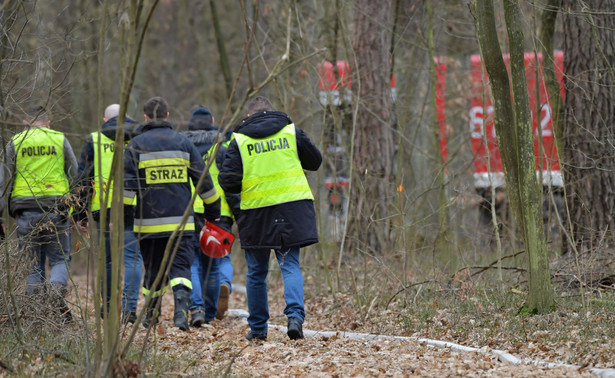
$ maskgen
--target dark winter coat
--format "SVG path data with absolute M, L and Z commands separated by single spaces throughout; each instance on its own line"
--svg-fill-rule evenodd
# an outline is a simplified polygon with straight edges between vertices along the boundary
M 315 211 L 312 200 L 300 200 L 261 208 L 242 210 L 240 217 L 236 220 L 238 225 L 242 248 L 247 249 L 281 249 L 293 247 L 304 247 L 318 242 Z M 235 131 L 253 138 L 264 138 L 276 133 L 293 122 L 285 113 L 274 111 L 268 111 L 255 114 L 243 120 Z M 219 176 L 219 183 L 226 192 L 235 193 L 241 193 L 243 174 L 243 166 L 239 148 L 234 138 L 229 144 L 223 166 Z M 322 161 L 321 153 L 301 129 L 296 128 L 296 136 L 298 153 L 303 169 L 314 171 L 318 169 Z
M 184 136 L 172 129 L 172 125 L 165 121 L 151 121 L 140 128 L 141 134 L 133 138 L 126 148 L 125 163 L 125 177 L 124 188 L 127 193 L 137 193 L 137 202 L 135 212 L 135 223 L 151 219 L 174 218 L 182 216 L 185 210 L 189 206 L 192 194 L 189 180 L 196 186 L 204 170 L 205 165 L 202 157 L 193 143 Z M 187 169 L 188 179 L 184 182 L 162 182 L 149 185 L 146 178 L 146 170 L 139 167 L 140 158 L 142 154 L 171 151 L 180 153 L 189 157 L 190 165 Z M 205 204 L 205 218 L 212 221 L 220 217 L 220 200 L 219 199 L 209 204 Z M 211 178 L 208 173 L 199 192 L 202 197 L 215 194 L 215 189 Z M 154 238 L 168 237 L 171 232 L 158 232 L 143 236 Z M 184 234 L 192 234 L 192 231 L 185 231 Z

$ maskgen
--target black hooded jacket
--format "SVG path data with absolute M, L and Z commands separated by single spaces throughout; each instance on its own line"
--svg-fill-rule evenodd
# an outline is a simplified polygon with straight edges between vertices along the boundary
M 93 186 L 95 171 L 94 167 L 95 147 L 93 141 L 92 135 L 90 134 L 82 151 L 78 165 L 81 190 L 79 197 L 84 207 L 74 215 L 75 219 L 83 219 L 87 217 L 85 210 L 89 208 L 89 204 L 93 193 Z M 125 117 L 125 122 L 123 127 L 117 127 L 117 117 L 113 117 L 106 121 L 102 126 L 100 132 L 105 136 L 115 141 L 117 131 L 121 129 L 124 133 L 124 139 L 127 142 L 138 133 L 139 123 L 129 117 Z M 124 212 L 126 217 L 132 218 L 133 206 L 126 206 Z M 99 211 L 93 213 L 94 218 L 97 222 L 99 218 Z
M 318 242 L 315 211 L 312 200 L 300 200 L 254 209 L 242 210 L 239 219 L 236 219 L 238 225 L 242 248 L 247 249 L 281 249 L 295 247 L 304 247 Z M 291 119 L 284 113 L 276 111 L 265 111 L 253 115 L 243 120 L 235 131 L 253 138 L 263 138 L 276 133 L 286 126 L 292 123 Z M 233 193 L 241 193 L 243 174 L 243 166 L 239 148 L 234 138 L 228 147 L 222 170 L 219 176 L 219 183 L 226 192 Z M 296 136 L 298 153 L 303 169 L 313 171 L 318 169 L 322 161 L 321 153 L 302 130 L 296 127 Z

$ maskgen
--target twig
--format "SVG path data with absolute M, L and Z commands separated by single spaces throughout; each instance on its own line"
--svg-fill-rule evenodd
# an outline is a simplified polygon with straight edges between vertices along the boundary
M 2 361 L 0 359 L 0 368 L 1 368 L 9 372 L 10 373 L 16 374 L 16 372 L 13 368 Z
M 250 344 L 247 344 L 240 350 L 235 354 L 234 354 L 225 371 L 223 377 L 227 378 L 230 374 L 232 365 L 233 365 L 236 359 Z
M 501 259 L 497 259 L 494 261 L 486 266 L 480 266 L 468 267 L 468 266 L 458 269 L 451 277 L 452 280 L 459 272 L 464 270 L 467 269 L 480 269 L 480 270 L 471 274 L 471 277 L 481 273 L 492 267 L 497 264 L 500 260 Z M 525 249 L 522 249 L 518 251 L 508 255 L 502 257 L 501 260 L 514 257 L 525 252 Z M 503 268 L 501 269 L 511 269 L 509 268 L 501 267 Z M 521 270 L 525 272 L 525 269 Z M 515 268 L 518 269 L 523 269 L 521 268 Z
M 424 281 L 418 282 L 404 286 L 399 290 L 390 298 L 385 307 L 385 311 L 386 309 L 387 311 L 388 307 L 394 298 L 402 292 L 412 287 L 420 285 L 427 283 L 432 282 L 431 278 L 430 280 L 426 280 Z

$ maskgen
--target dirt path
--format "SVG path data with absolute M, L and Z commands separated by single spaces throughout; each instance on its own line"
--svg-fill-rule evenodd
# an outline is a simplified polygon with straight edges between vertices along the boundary
M 271 325 L 267 342 L 247 342 L 244 337 L 249 330 L 245 317 L 247 306 L 245 294 L 236 289 L 230 296 L 230 314 L 222 320 L 215 320 L 203 327 L 183 332 L 172 326 L 173 299 L 169 291 L 164 297 L 161 321 L 154 335 L 150 335 L 149 345 L 157 347 L 150 348 L 145 365 L 145 371 L 154 371 L 152 364 L 167 359 L 157 359 L 155 354 L 161 354 L 181 362 L 162 368 L 168 374 L 207 376 L 222 375 L 229 369 L 232 376 L 298 376 L 321 377 L 364 376 L 505 376 L 524 377 L 535 376 L 572 377 L 593 375 L 589 370 L 566 367 L 550 367 L 527 364 L 513 364 L 499 361 L 497 355 L 485 349 L 480 352 L 459 352 L 449 347 L 437 348 L 415 340 L 387 339 L 374 340 L 346 338 L 341 334 L 330 333 L 334 327 L 329 319 L 318 311 L 310 311 L 311 303 L 307 302 L 308 316 L 304 325 L 307 337 L 298 341 L 290 341 L 285 333 L 285 318 L 282 314 L 280 295 L 277 291 L 270 292 Z M 136 343 L 142 346 L 146 332 L 140 325 Z M 78 278 L 79 292 L 84 295 L 85 278 Z

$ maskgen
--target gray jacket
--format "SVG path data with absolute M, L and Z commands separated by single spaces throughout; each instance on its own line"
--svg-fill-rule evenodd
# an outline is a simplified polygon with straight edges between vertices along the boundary
M 20 210 L 29 209 L 39 209 L 46 211 L 60 207 L 61 208 L 67 209 L 62 196 L 19 197 L 17 198 L 11 198 L 15 174 L 16 160 L 15 145 L 11 139 L 6 145 L 2 168 L 0 171 L 0 216 L 3 211 L 5 206 L 5 198 L 9 198 L 9 215 L 15 218 L 15 213 Z M 68 139 L 64 136 L 63 150 L 65 173 L 69 182 L 70 188 L 74 188 L 78 182 L 78 165 L 75 155 Z

